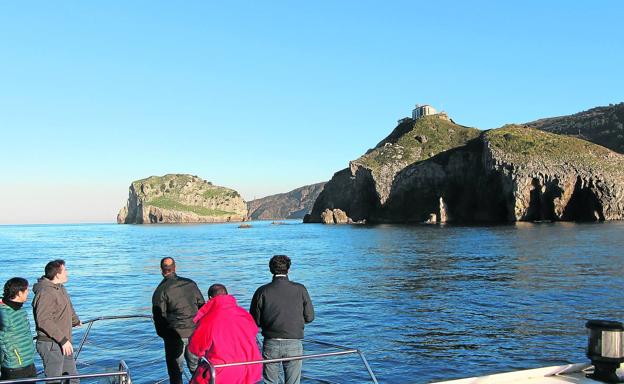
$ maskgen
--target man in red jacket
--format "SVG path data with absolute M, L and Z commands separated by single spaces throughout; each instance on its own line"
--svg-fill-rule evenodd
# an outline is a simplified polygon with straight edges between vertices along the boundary
M 199 311 L 193 320 L 196 324 L 196 328 L 190 339 L 188 348 L 190 352 L 200 357 L 204 357 L 214 365 L 228 363 L 262 360 L 256 340 L 258 329 L 254 320 L 246 310 L 237 305 L 236 299 L 228 293 L 226 287 L 220 284 L 213 284 L 208 291 L 209 300 Z M 254 384 L 262 379 L 262 363 L 255 364 L 220 368 L 216 370 L 216 377 L 217 383 L 237 384 Z M 190 383 L 208 383 L 210 379 L 210 371 L 206 364 L 200 364 Z

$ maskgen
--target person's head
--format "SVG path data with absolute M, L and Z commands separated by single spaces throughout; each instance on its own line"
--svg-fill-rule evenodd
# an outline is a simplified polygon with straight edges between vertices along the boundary
M 160 266 L 161 272 L 163 276 L 166 276 L 176 271 L 176 267 L 175 260 L 171 257 L 163 257 L 160 262 Z
M 211 299 L 217 296 L 222 295 L 228 295 L 228 293 L 227 289 L 224 285 L 220 284 L 214 284 L 209 287 L 208 291 L 208 295 L 209 299 Z
M 291 265 L 291 261 L 289 257 L 285 255 L 276 255 L 271 258 L 269 263 L 269 267 L 272 274 L 275 275 L 288 274 Z
M 9 300 L 20 303 L 24 303 L 27 299 L 28 293 L 28 282 L 26 279 L 19 277 L 14 277 L 5 282 L 4 288 L 3 297 Z
M 49 262 L 45 267 L 45 277 L 49 280 L 53 282 L 62 284 L 68 281 L 68 276 L 66 268 L 65 261 L 61 259 L 57 259 Z

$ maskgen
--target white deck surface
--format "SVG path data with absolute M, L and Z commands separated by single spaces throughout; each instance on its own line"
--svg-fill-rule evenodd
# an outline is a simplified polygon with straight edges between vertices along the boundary
M 565 383 L 592 384 L 596 384 L 601 382 L 586 377 L 586 373 L 591 372 L 594 368 L 589 364 L 581 363 L 583 364 L 572 364 L 560 366 L 555 366 L 497 374 L 440 382 L 435 384 L 498 384 L 511 383 L 520 384 L 525 383 L 529 384 L 546 383 L 556 383 L 561 384 Z M 624 374 L 624 371 L 621 367 L 618 372 L 621 378 Z

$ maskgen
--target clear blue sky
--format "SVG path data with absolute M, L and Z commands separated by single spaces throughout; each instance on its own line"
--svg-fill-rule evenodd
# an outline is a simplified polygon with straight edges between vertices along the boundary
M 569 1 L 433 1 L 268 1 L 181 1 L 37 1 L 0 3 L 0 223 L 32 223 L 113 221 L 118 209 L 125 204 L 129 182 L 152 175 L 186 172 L 237 190 L 248 200 L 328 179 L 391 132 L 399 118 L 409 115 L 415 103 L 426 103 L 447 111 L 457 123 L 483 128 L 578 112 L 595 106 L 624 101 L 624 37 L 622 1 L 573 2 Z

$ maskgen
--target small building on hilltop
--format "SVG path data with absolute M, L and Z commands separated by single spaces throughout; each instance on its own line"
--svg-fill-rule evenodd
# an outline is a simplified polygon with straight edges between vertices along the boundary
M 425 116 L 435 116 L 443 120 L 452 121 L 449 117 L 447 113 L 443 111 L 439 112 L 436 109 L 429 105 L 422 105 L 416 104 L 414 109 L 412 111 L 412 118 L 406 117 L 398 119 L 398 124 L 402 124 L 408 121 L 413 121 Z
M 422 105 L 416 104 L 416 105 L 412 112 L 412 117 L 413 119 L 417 119 L 424 116 L 433 115 L 437 114 L 437 112 L 432 106 L 428 105 Z

